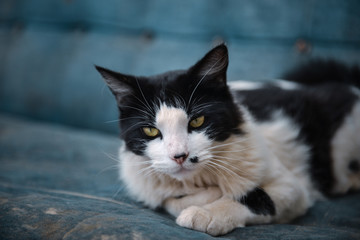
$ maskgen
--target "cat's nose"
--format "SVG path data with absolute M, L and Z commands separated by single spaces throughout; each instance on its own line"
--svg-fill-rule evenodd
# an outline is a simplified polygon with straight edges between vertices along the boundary
M 184 153 L 186 152 L 183 153 L 174 155 L 172 159 L 176 162 L 181 165 L 182 164 L 184 163 L 188 156 L 188 153 Z

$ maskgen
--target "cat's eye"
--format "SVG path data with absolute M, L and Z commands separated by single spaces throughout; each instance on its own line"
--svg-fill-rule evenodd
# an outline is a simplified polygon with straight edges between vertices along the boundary
M 152 137 L 157 137 L 160 133 L 160 132 L 157 128 L 149 127 L 143 127 L 143 131 L 147 136 Z
M 200 117 L 194 119 L 189 123 L 191 127 L 196 128 L 197 128 L 203 125 L 205 118 L 204 116 L 200 116 Z

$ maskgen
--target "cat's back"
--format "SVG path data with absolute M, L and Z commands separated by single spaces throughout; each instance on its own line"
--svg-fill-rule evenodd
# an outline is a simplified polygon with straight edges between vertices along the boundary
M 266 83 L 236 81 L 229 84 L 233 92 L 234 97 L 238 103 L 246 107 L 254 118 L 266 138 L 270 139 L 272 147 L 279 158 L 291 167 L 309 164 L 310 174 L 319 189 L 325 193 L 333 193 L 344 192 L 356 185 L 360 189 L 360 134 L 360 90 L 350 85 L 341 83 L 324 83 L 313 85 L 308 85 L 280 80 Z

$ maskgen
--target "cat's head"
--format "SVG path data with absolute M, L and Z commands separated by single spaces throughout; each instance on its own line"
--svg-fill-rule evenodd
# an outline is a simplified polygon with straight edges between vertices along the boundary
M 156 171 L 168 174 L 176 178 L 184 178 L 193 174 L 199 169 L 203 163 L 211 159 L 214 142 L 223 142 L 233 135 L 241 133 L 237 126 L 243 121 L 226 83 L 226 72 L 228 64 L 228 54 L 227 47 L 222 44 L 209 51 L 201 60 L 187 70 L 167 72 L 161 75 L 146 77 L 138 77 L 126 75 L 96 66 L 116 98 L 120 114 L 121 137 L 125 142 L 127 149 L 138 155 L 144 156 Z

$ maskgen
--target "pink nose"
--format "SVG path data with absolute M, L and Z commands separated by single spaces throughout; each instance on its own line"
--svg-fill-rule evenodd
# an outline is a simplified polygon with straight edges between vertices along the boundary
M 180 165 L 182 165 L 184 163 L 188 156 L 188 153 L 183 153 L 179 154 L 176 154 L 175 157 L 174 155 L 172 159 Z

